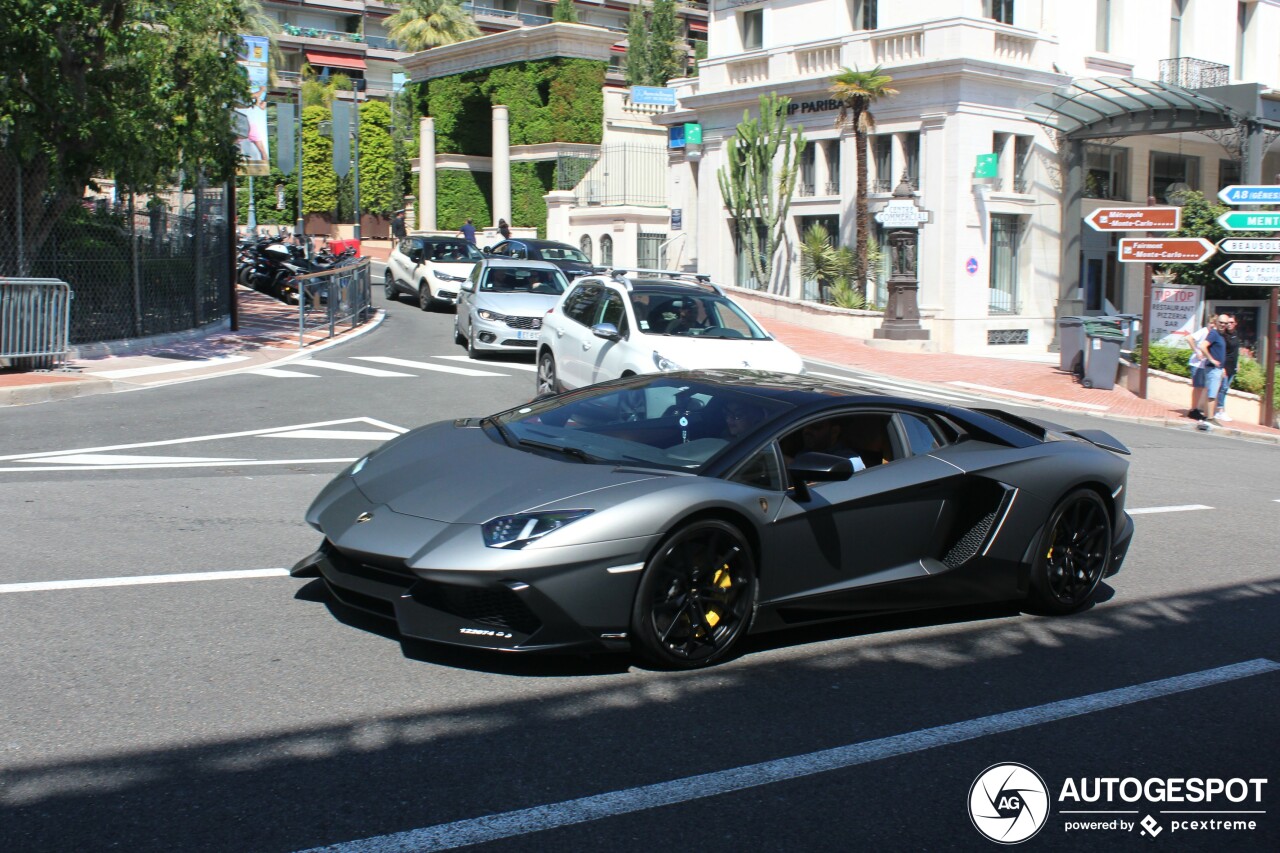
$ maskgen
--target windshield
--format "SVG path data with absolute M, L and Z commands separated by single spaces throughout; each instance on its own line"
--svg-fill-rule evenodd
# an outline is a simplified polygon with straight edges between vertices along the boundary
M 424 251 L 424 259 L 437 263 L 473 263 L 483 259 L 484 255 L 475 246 L 464 240 L 458 239 L 443 239 L 439 240 L 425 240 L 421 245 Z
M 507 444 L 534 452 L 552 452 L 581 463 L 639 466 L 697 472 L 718 454 L 765 423 L 792 409 L 791 405 L 741 390 L 674 377 L 663 377 L 619 388 L 610 384 L 530 404 L 492 418 Z
M 710 293 L 694 295 L 688 293 L 635 290 L 630 295 L 638 326 L 644 334 L 719 339 L 769 340 L 768 335 L 738 306 L 726 297 Z
M 561 270 L 534 269 L 510 267 L 490 267 L 486 272 L 480 288 L 484 292 L 520 292 L 550 295 L 562 295 L 567 287 L 567 281 Z
M 545 246 L 537 248 L 541 259 L 549 261 L 573 261 L 585 264 L 590 264 L 590 259 L 579 250 L 568 246 Z

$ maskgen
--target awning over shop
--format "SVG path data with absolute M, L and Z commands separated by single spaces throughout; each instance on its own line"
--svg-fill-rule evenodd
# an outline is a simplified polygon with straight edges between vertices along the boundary
M 1095 79 L 1079 79 L 1036 98 L 1027 119 L 1053 129 L 1072 139 L 1090 139 L 1136 135 L 1190 132 L 1233 127 L 1241 118 L 1232 108 L 1209 96 L 1173 85 L 1135 78 L 1102 77 Z
M 694 20 L 690 20 L 689 23 L 689 30 L 697 32 L 708 32 L 708 26 L 707 22 Z
M 361 57 L 349 54 L 337 53 L 313 50 L 304 50 L 308 63 L 314 66 L 362 70 L 367 67 L 366 61 Z

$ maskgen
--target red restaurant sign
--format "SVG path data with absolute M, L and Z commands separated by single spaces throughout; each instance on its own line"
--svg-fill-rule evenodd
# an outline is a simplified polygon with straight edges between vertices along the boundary
M 1137 230 L 1160 231 L 1171 231 L 1180 229 L 1181 208 L 1172 206 L 1164 207 L 1100 208 L 1085 216 L 1085 221 L 1097 231 L 1128 231 Z

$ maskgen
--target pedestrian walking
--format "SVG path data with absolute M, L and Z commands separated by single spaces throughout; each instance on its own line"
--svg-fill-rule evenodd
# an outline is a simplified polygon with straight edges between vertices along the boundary
M 394 240 L 401 240 L 407 236 L 405 221 L 405 210 L 401 209 L 396 212 L 391 223 L 391 232 Z
M 497 227 L 498 232 L 504 240 L 511 238 L 511 231 L 509 226 L 505 219 L 500 218 Z
M 468 217 L 464 225 L 459 229 L 459 233 L 472 245 L 476 245 L 476 230 L 470 217 Z
M 1219 315 L 1218 322 L 1219 333 L 1224 337 L 1225 345 L 1224 377 L 1217 395 L 1216 418 L 1222 422 L 1228 422 L 1234 420 L 1225 410 L 1228 393 L 1232 380 L 1237 370 L 1241 346 L 1241 342 L 1237 332 L 1237 321 L 1234 315 L 1224 313 Z
M 1218 396 L 1223 378 L 1226 355 L 1226 343 L 1218 328 L 1218 318 L 1214 317 L 1209 323 L 1207 337 L 1197 346 L 1204 360 L 1205 383 L 1203 390 L 1206 408 L 1204 419 L 1197 423 L 1198 429 L 1207 431 L 1211 426 L 1220 424 L 1215 417 Z

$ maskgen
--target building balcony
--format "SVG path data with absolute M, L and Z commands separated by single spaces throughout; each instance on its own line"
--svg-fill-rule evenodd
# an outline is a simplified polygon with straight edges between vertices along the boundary
M 1196 89 L 1228 85 L 1230 81 L 1229 66 L 1189 57 L 1178 57 L 1159 61 L 1159 82 L 1188 89 Z
M 984 19 L 947 18 L 906 26 L 852 34 L 836 38 L 783 46 L 731 56 L 704 59 L 699 62 L 700 89 L 703 94 L 754 85 L 776 85 L 779 80 L 824 80 L 840 72 L 842 67 L 861 68 L 919 65 L 944 61 L 977 61 L 1051 73 L 1057 41 L 1032 31 L 1017 29 Z

